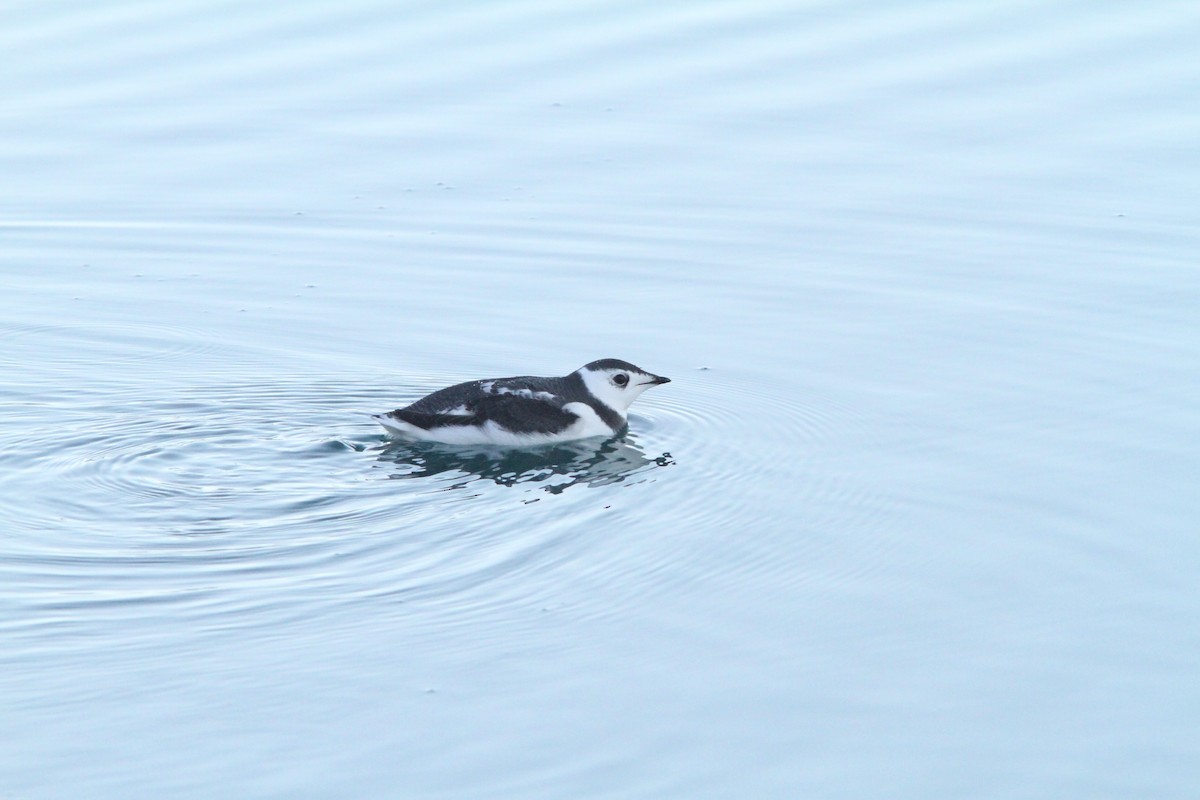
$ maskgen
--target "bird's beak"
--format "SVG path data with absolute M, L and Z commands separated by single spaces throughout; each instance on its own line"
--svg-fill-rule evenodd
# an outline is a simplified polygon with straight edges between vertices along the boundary
M 651 379 L 645 383 L 649 385 L 659 385 L 669 383 L 670 379 L 666 377 L 660 376 L 651 376 Z

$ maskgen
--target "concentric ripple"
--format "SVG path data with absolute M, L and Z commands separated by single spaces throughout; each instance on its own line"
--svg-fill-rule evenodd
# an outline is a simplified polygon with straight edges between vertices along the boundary
M 158 362 L 196 357 L 217 349 L 217 345 L 194 331 L 176 327 L 143 323 L 133 324 L 111 322 L 102 324 L 62 324 L 11 326 L 0 329 L 0 364 L 28 365 L 35 362 L 40 369 L 74 369 L 83 364 L 119 364 L 127 366 L 152 361 Z
M 866 572 L 886 557 L 887 546 L 875 532 L 893 509 L 893 499 L 879 494 L 877 476 L 865 476 L 856 458 L 877 449 L 876 428 L 852 409 L 814 391 L 783 394 L 767 383 L 711 369 L 675 376 L 671 391 L 641 398 L 629 423 L 649 452 L 668 449 L 679 467 L 672 475 L 672 487 L 687 486 L 686 497 L 672 508 L 672 528 L 677 535 L 657 552 L 640 554 L 639 569 L 656 569 L 660 591 L 684 591 L 686 582 L 715 569 L 752 576 L 783 572 L 771 578 L 775 586 L 819 580 L 847 580 L 845 552 L 849 547 L 862 554 L 853 569 Z M 596 574 L 596 578 L 614 586 L 622 577 Z M 739 530 L 742 536 L 711 535 Z M 675 575 L 679 582 L 660 578 Z
M 367 415 L 397 402 L 393 394 L 377 388 L 330 381 L 197 386 L 147 397 L 148 388 L 118 392 L 97 389 L 75 393 L 57 409 L 23 403 L 19 395 L 3 401 L 23 410 L 0 442 L 7 468 L 0 480 L 0 514 L 13 525 L 0 581 L 19 602 L 32 605 L 22 624 L 58 624 L 71 613 L 126 614 L 130 608 L 203 618 L 231 613 L 250 625 L 260 612 L 295 614 L 317 602 L 327 605 L 366 595 L 436 598 L 478 586 L 545 557 L 566 527 L 520 525 L 510 516 L 539 498 L 562 497 L 573 487 L 583 490 L 645 482 L 647 473 L 672 464 L 668 454 L 649 455 L 632 440 L 582 443 L 506 454 L 453 452 L 389 441 Z M 570 516 L 570 504 L 540 515 Z
M 3 432 L 0 513 L 13 525 L 0 583 L 27 611 L 12 628 L 69 625 L 89 615 L 138 615 L 206 624 L 258 625 L 371 596 L 429 603 L 495 602 L 523 595 L 522 576 L 545 575 L 557 564 L 585 570 L 593 580 L 618 585 L 644 569 L 685 581 L 712 570 L 759 572 L 783 569 L 779 552 L 748 534 L 719 563 L 698 543 L 712 530 L 784 526 L 796 530 L 798 553 L 815 552 L 870 524 L 885 505 L 864 489 L 839 453 L 862 433 L 848 409 L 811 397 L 794 404 L 714 372 L 698 372 L 640 400 L 625 436 L 522 450 L 476 450 L 388 440 L 368 415 L 406 402 L 450 379 L 425 376 L 400 392 L 350 379 L 81 390 L 54 396 L 39 388 L 37 407 L 12 389 L 0 396 L 17 424 Z M 638 529 L 638 518 L 651 522 L 655 537 L 627 540 L 637 556 L 617 544 Z M 746 415 L 751 413 L 780 421 L 767 430 Z M 619 614 L 620 601 L 602 606 Z

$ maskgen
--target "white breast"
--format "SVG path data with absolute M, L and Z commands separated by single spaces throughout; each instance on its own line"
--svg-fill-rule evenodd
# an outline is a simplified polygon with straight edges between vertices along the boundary
M 605 436 L 612 435 L 613 431 L 596 413 L 590 405 L 582 402 L 574 402 L 563 405 L 564 409 L 577 415 L 581 418 L 568 429 L 574 439 L 594 436 Z

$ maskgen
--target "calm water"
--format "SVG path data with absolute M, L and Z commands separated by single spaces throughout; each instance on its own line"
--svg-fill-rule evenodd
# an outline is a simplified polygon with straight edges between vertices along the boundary
M 422 797 L 1192 798 L 1200 785 L 1200 267 L 1200 9 L 1193 3 L 588 2 L 242 4 L 10 2 L 0 43 L 0 721 L 0 798 Z M 514 374 L 562 374 L 598 357 L 622 357 L 674 379 L 635 404 L 628 437 L 497 457 L 387 441 L 368 417 L 454 381 Z

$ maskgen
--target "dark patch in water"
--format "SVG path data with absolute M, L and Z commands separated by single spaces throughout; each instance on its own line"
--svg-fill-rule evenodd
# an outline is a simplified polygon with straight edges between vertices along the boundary
M 676 463 L 668 452 L 653 458 L 627 439 L 612 439 L 597 443 L 585 440 L 531 448 L 464 448 L 424 442 L 394 442 L 378 453 L 378 460 L 396 465 L 390 477 L 396 479 L 428 478 L 449 473 L 469 476 L 467 481 L 457 481 L 449 488 L 464 488 L 473 481 L 483 479 L 508 487 L 529 483 L 546 483 L 542 488 L 549 493 L 558 494 L 575 485 L 595 487 L 619 483 L 648 470 Z

